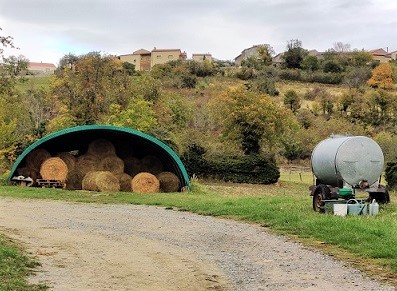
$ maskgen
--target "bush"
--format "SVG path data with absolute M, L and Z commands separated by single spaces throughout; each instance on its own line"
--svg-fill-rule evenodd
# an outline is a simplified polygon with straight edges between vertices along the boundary
M 201 146 L 195 145 L 190 145 L 187 153 L 182 156 L 182 159 L 187 170 L 190 175 L 194 174 L 204 178 L 214 178 L 229 182 L 241 183 L 270 184 L 277 182 L 280 175 L 279 169 L 273 160 L 259 155 L 248 155 L 232 156 L 220 155 L 209 158 L 204 158 L 205 151 Z
M 291 69 L 284 69 L 286 70 L 281 70 L 279 74 L 280 79 L 287 80 L 296 81 L 300 81 L 302 80 L 301 75 L 301 70 Z
M 341 83 L 343 79 L 343 75 L 340 73 L 328 73 L 318 72 L 314 72 L 313 74 L 305 76 L 306 77 L 304 81 L 311 82 L 313 83 L 314 82 L 326 84 L 339 84 Z
M 397 162 L 388 162 L 385 171 L 385 178 L 387 182 L 388 185 L 391 189 L 396 188 L 397 184 Z

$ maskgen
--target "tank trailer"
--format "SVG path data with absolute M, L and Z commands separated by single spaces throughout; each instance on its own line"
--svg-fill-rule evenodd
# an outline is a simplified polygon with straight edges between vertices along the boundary
M 355 198 L 357 191 L 364 191 L 369 193 L 368 202 L 374 199 L 379 203 L 389 203 L 390 197 L 386 186 L 380 184 L 384 163 L 384 158 L 383 153 L 379 145 L 373 140 L 364 136 L 333 135 L 318 144 L 312 152 L 311 161 L 311 165 L 314 176 L 314 182 L 310 189 L 310 195 L 313 196 L 313 210 L 319 212 L 325 212 L 325 205 L 328 203 L 335 203 L 335 200 L 343 199 L 347 201 Z

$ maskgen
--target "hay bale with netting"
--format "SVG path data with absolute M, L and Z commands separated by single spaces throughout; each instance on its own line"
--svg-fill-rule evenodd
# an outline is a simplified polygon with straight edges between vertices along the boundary
M 68 172 L 68 168 L 66 164 L 61 158 L 57 157 L 53 157 L 44 161 L 41 166 L 40 170 L 40 174 L 42 178 L 42 179 L 49 180 L 57 180 L 62 181 L 66 180 L 66 179 Z
M 119 180 L 120 187 L 120 191 L 126 192 L 130 192 L 132 191 L 131 180 L 132 182 L 132 177 L 126 173 L 120 173 L 122 174 L 117 174 L 116 176 Z
M 142 172 L 141 167 L 142 169 L 142 165 L 141 160 L 135 157 L 131 156 L 130 156 L 123 159 L 125 168 L 124 167 L 124 172 L 128 174 L 132 177 L 141 172 Z
M 152 155 L 147 155 L 141 159 L 142 166 L 141 169 L 144 172 L 148 172 L 155 175 L 160 173 L 163 171 L 164 167 L 163 163 L 159 157 Z
M 100 170 L 100 159 L 96 156 L 88 154 L 86 154 L 77 158 L 77 160 L 75 168 L 79 171 L 84 175 L 89 172 L 91 171 L 95 171 Z
M 133 192 L 142 193 L 154 193 L 159 192 L 159 188 L 160 184 L 158 179 L 153 174 L 146 172 L 142 172 L 138 174 L 132 179 L 131 184 Z
M 84 177 L 84 174 L 80 171 L 76 169 L 72 169 L 74 170 L 69 171 L 65 183 L 66 181 L 66 189 L 69 190 L 81 190 L 82 188 L 82 181 Z
M 26 157 L 26 167 L 30 168 L 35 169 L 35 171 L 39 172 L 40 170 L 41 165 L 43 162 L 51 157 L 51 155 L 47 150 L 43 149 L 33 149 Z
M 88 146 L 87 154 L 92 155 L 99 157 L 113 156 L 116 155 L 116 151 L 114 145 L 108 140 L 104 139 L 100 138 L 102 139 L 97 139 L 92 141 Z
M 120 191 L 120 187 L 119 180 L 115 175 L 108 171 L 91 171 L 93 172 L 88 172 L 84 177 L 82 182 L 82 186 L 83 190 L 95 191 L 104 192 L 116 192 Z
M 73 170 L 75 167 L 77 160 L 77 158 L 75 156 L 68 152 L 62 152 L 57 154 L 57 157 L 59 157 L 65 162 L 67 166 L 69 171 Z
M 169 193 L 170 192 L 178 192 L 181 186 L 181 184 L 179 178 L 174 173 L 170 172 L 161 172 L 160 174 L 156 175 L 160 183 L 160 191 L 163 192 Z
M 108 157 L 104 157 L 100 162 L 100 170 L 107 171 L 109 171 L 116 175 L 124 172 L 124 161 L 118 157 L 116 156 L 106 156 Z
M 32 168 L 26 167 L 20 167 L 22 168 L 18 168 L 17 171 L 18 175 L 27 178 L 29 177 L 32 178 L 33 182 L 33 184 L 31 185 L 36 186 L 37 184 L 37 179 L 40 178 L 40 175 L 37 170 Z

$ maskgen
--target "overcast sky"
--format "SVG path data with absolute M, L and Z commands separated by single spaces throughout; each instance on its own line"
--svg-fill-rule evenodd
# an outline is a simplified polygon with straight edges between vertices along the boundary
M 322 51 L 333 47 L 334 42 L 350 43 L 352 49 L 372 49 L 388 47 L 389 51 L 397 51 L 397 1 L 393 0 L 199 0 L 54 0 L 0 0 L 0 18 L 1 36 L 11 35 L 20 50 L 7 50 L 7 54 L 22 55 L 35 62 L 50 62 L 57 64 L 60 58 L 70 52 L 78 55 L 93 51 L 99 51 L 110 54 L 126 54 L 142 48 L 150 50 L 154 48 L 179 48 L 191 57 L 192 53 L 211 53 L 216 59 L 233 60 L 244 49 L 256 44 L 270 44 L 277 53 L 284 51 L 289 40 L 294 39 L 301 40 L 304 48 Z

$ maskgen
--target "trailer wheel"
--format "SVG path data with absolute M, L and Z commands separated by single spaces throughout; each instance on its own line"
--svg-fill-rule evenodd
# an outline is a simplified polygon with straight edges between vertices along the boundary
M 331 195 L 330 190 L 326 185 L 320 184 L 315 189 L 313 195 L 313 210 L 317 212 L 324 213 L 325 211 L 324 206 L 324 202 L 322 201 L 329 199 Z

